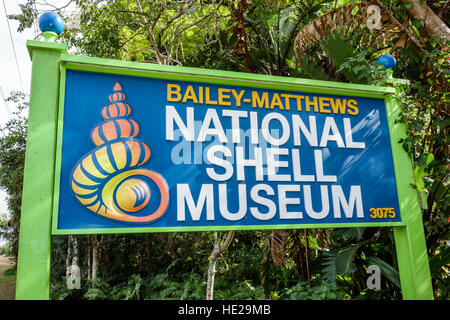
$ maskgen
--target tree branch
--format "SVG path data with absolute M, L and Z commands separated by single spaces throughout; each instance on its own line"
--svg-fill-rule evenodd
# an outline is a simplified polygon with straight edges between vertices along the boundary
M 423 3 L 419 0 L 401 0 L 405 3 L 410 3 L 410 7 L 408 10 L 408 14 L 412 17 L 410 18 L 421 20 L 423 23 L 423 27 L 427 35 L 431 38 L 438 36 L 444 37 L 447 41 L 450 40 L 450 29 L 445 22 L 440 19 L 428 6 L 425 1 Z
M 175 20 L 185 13 L 186 12 L 192 7 L 196 0 L 191 0 L 185 7 L 168 21 L 166 25 L 161 31 L 161 33 L 164 33 L 169 27 L 173 22 Z
M 448 3 L 449 5 L 450 0 L 447 0 L 445 4 L 442 6 L 441 7 L 438 11 L 437 16 L 441 19 L 443 19 L 443 13 L 444 15 L 447 9 Z
M 226 238 L 219 247 L 220 253 L 224 252 L 228 247 L 230 245 L 235 233 L 235 231 L 229 231 Z
M 154 35 L 146 18 L 144 14 L 139 0 L 136 0 L 136 3 L 144 21 L 145 27 L 153 47 L 157 60 L 158 64 L 159 64 L 163 65 L 165 62 L 158 48 Z
M 378 6 L 382 8 L 390 18 L 392 22 L 400 28 L 400 30 L 405 31 L 408 35 L 412 42 L 413 41 L 420 49 L 424 50 L 424 46 L 420 43 L 419 39 L 407 28 L 405 24 L 401 24 L 390 12 L 384 5 L 380 0 L 375 0 Z

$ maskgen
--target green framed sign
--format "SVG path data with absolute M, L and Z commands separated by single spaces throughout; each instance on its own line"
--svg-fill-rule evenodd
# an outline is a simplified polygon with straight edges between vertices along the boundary
M 48 299 L 50 246 L 50 235 L 71 234 L 166 232 L 183 231 L 361 227 L 393 227 L 404 299 L 432 299 L 432 292 L 420 208 L 416 191 L 407 187 L 413 180 L 411 161 L 397 142 L 406 135 L 404 125 L 394 123 L 400 110 L 392 87 L 379 87 L 191 68 L 166 66 L 68 55 L 64 44 L 29 41 L 28 46 L 33 63 L 31 95 L 19 253 L 17 299 Z

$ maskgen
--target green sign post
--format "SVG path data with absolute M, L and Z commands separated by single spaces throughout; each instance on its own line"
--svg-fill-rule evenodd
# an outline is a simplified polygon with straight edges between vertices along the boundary
M 420 206 L 417 191 L 408 187 L 414 180 L 411 160 L 397 142 L 406 136 L 405 125 L 394 121 L 400 113 L 400 107 L 394 95 L 395 89 L 390 87 L 369 86 L 249 74 L 212 70 L 166 66 L 68 55 L 66 45 L 53 42 L 29 41 L 27 44 L 32 62 L 31 96 L 25 166 L 18 262 L 16 299 L 49 299 L 49 284 L 51 241 L 51 234 L 141 232 L 152 232 L 149 228 L 113 229 L 103 230 L 59 231 L 55 225 L 55 208 L 60 204 L 57 196 L 61 165 L 60 141 L 62 132 L 62 123 L 58 121 L 64 103 L 66 70 L 79 70 L 104 74 L 111 74 L 183 81 L 194 81 L 213 84 L 250 86 L 259 88 L 298 91 L 321 94 L 338 95 L 384 99 L 391 145 L 401 220 L 394 222 L 323 224 L 307 224 L 303 227 L 310 228 L 380 226 L 393 227 L 403 299 L 433 299 L 429 266 Z M 233 226 L 225 226 L 214 230 L 232 230 Z M 240 226 L 235 229 L 255 229 L 255 227 Z M 279 228 L 289 228 L 282 224 Z M 193 228 L 184 231 L 200 230 Z

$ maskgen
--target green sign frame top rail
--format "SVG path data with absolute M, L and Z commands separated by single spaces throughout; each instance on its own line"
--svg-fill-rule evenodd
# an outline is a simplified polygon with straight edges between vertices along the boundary
M 49 299 L 49 286 L 51 234 L 68 234 L 155 232 L 218 230 L 237 230 L 305 228 L 374 227 L 382 226 L 393 227 L 403 299 L 433 299 L 429 267 L 419 199 L 416 191 L 408 186 L 414 182 L 412 161 L 397 142 L 406 136 L 405 124 L 394 123 L 401 110 L 395 96 L 395 87 L 372 86 L 261 75 L 224 71 L 158 65 L 78 56 L 67 54 L 67 46 L 63 44 L 29 40 L 27 44 L 32 62 L 31 96 L 25 166 L 16 292 L 16 299 Z M 60 191 L 63 152 L 62 151 L 64 123 L 63 119 L 66 97 L 66 84 L 68 72 L 77 72 L 138 77 L 148 79 L 157 79 L 226 86 L 237 86 L 271 90 L 280 90 L 327 95 L 343 95 L 351 97 L 381 99 L 384 103 L 390 142 L 400 218 L 395 221 L 376 222 L 326 223 L 246 225 L 217 225 L 213 227 L 200 226 L 155 228 L 150 225 L 143 227 L 126 226 L 117 228 L 59 228 L 58 208 L 62 205 Z M 117 83 L 111 96 L 114 101 L 122 99 L 122 88 Z

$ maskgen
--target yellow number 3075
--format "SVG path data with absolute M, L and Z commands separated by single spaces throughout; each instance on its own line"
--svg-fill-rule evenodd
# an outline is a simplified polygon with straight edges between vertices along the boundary
M 370 208 L 370 213 L 371 211 L 370 218 L 375 219 L 380 219 L 390 217 L 388 218 L 393 218 L 395 217 L 395 213 L 394 208 Z

